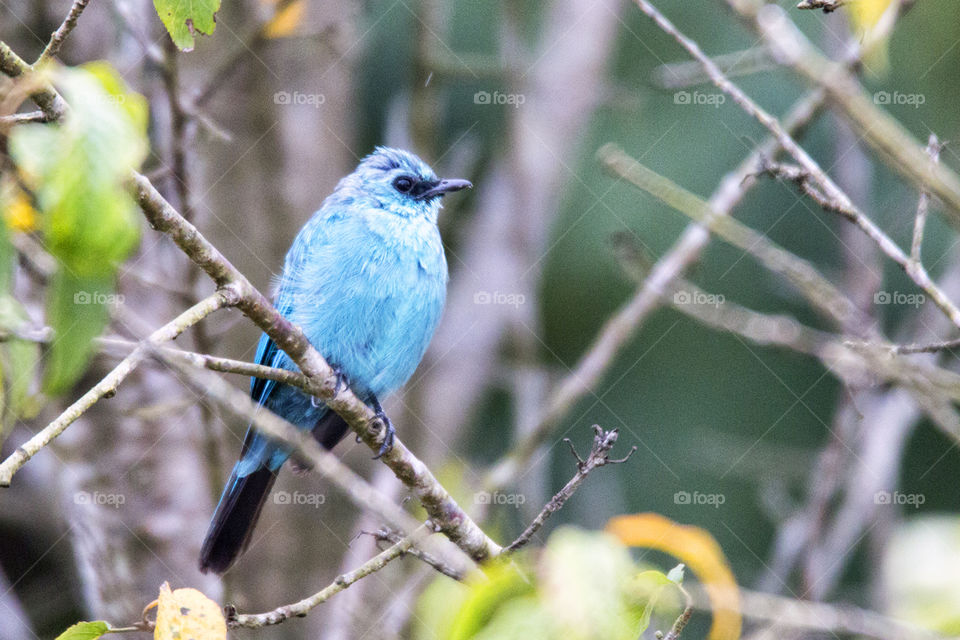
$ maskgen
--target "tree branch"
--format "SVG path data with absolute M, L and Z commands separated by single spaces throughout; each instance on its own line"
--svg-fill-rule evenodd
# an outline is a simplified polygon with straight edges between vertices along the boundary
M 911 250 L 911 261 L 917 265 L 921 265 L 921 253 L 924 231 L 929 209 L 930 200 L 930 196 L 927 190 L 922 188 L 918 200 Z M 937 136 L 931 132 L 928 140 L 927 153 L 932 164 L 938 163 L 942 146 L 939 142 Z
M 223 287 L 155 331 L 98 383 L 72 404 L 56 419 L 18 448 L 5 460 L 0 464 L 0 487 L 6 487 L 10 485 L 13 475 L 31 458 L 61 433 L 99 400 L 109 394 L 115 393 L 120 383 L 147 357 L 152 346 L 174 339 L 188 328 L 219 309 L 235 304 L 239 298 L 236 288 Z
M 415 547 L 411 547 L 406 553 L 417 558 L 440 573 L 458 581 L 463 581 L 467 574 L 461 570 L 454 567 L 432 554 Z M 396 544 L 404 539 L 403 535 L 387 527 L 382 527 L 374 532 L 361 532 L 373 536 L 378 541 L 388 542 L 392 544 Z
M 609 464 L 619 464 L 627 461 L 638 448 L 634 445 L 628 454 L 620 459 L 610 459 L 609 454 L 618 439 L 618 430 L 605 431 L 595 424 L 593 428 L 595 433 L 591 451 L 585 460 L 579 456 L 569 439 L 563 439 L 569 445 L 574 456 L 577 460 L 577 472 L 566 484 L 545 506 L 526 529 L 509 545 L 503 549 L 505 553 L 516 551 L 526 545 L 552 514 L 560 510 L 590 473 L 596 468 Z
M 921 628 L 906 622 L 867 610 L 847 605 L 840 605 L 788 598 L 765 593 L 740 589 L 740 612 L 747 618 L 768 623 L 780 628 L 818 631 L 836 635 L 866 636 L 880 640 L 933 640 L 947 637 L 938 633 Z M 705 611 L 712 610 L 710 599 L 702 588 L 694 586 L 689 589 L 695 609 Z
M 931 167 L 925 148 L 902 124 L 878 105 L 877 94 L 868 94 L 857 79 L 847 68 L 825 57 L 806 37 L 779 7 L 755 0 L 726 0 L 729 4 L 765 42 L 778 60 L 790 67 L 809 82 L 825 91 L 828 101 L 839 109 L 859 134 L 894 170 L 914 184 L 919 189 L 926 189 L 946 205 L 945 215 L 955 228 L 960 228 L 960 178 L 954 171 L 942 164 Z M 804 168 L 814 173 L 815 162 L 808 166 L 800 157 L 794 156 Z M 888 12 L 907 7 L 910 3 L 892 3 Z M 825 189 L 828 196 L 835 197 L 830 189 Z M 636 0 L 648 5 L 646 0 Z
M 358 581 L 382 569 L 391 562 L 413 549 L 416 536 L 426 530 L 422 525 L 417 531 L 402 539 L 352 571 L 338 576 L 332 583 L 320 591 L 295 603 L 279 607 L 269 612 L 257 614 L 238 614 L 232 606 L 226 608 L 227 625 L 231 628 L 257 628 L 281 623 L 292 617 L 304 617 L 314 608 Z
M 649 314 L 656 309 L 669 285 L 694 263 L 711 238 L 711 233 L 699 222 L 694 221 L 687 227 L 674 245 L 656 264 L 630 300 L 608 319 L 572 372 L 558 384 L 546 403 L 546 407 L 537 423 L 485 477 L 483 483 L 486 490 L 491 491 L 509 485 L 526 466 L 539 448 L 546 442 L 553 430 L 569 409 L 594 388 L 611 365 L 623 344 L 633 336 Z M 769 138 L 748 155 L 737 169 L 726 176 L 711 197 L 710 204 L 717 216 L 728 216 L 757 181 L 751 179 L 763 157 L 772 157 L 780 149 L 775 139 Z M 799 100 L 789 111 L 784 121 L 785 128 L 792 133 L 801 130 L 816 116 L 823 104 L 822 92 L 814 91 Z
M 849 200 L 844 202 L 828 196 L 819 190 L 812 182 L 813 176 L 804 169 L 794 166 L 775 163 L 766 163 L 760 172 L 776 177 L 783 178 L 795 183 L 805 194 L 826 210 L 834 212 L 856 225 L 894 262 L 899 265 L 915 284 L 930 297 L 933 302 L 951 321 L 954 325 L 960 328 L 960 311 L 930 277 L 923 265 L 903 252 L 891 238 L 861 211 L 850 204 Z M 925 218 L 926 206 L 918 207 L 917 222 L 914 238 L 914 248 L 919 256 L 919 243 L 918 236 L 922 238 L 922 217 Z M 926 201 L 921 194 L 921 205 Z
M 68 14 L 61 25 L 52 35 L 48 43 L 37 60 L 34 66 L 38 67 L 42 65 L 58 54 L 64 41 L 76 25 L 80 15 L 86 7 L 90 0 L 75 0 Z

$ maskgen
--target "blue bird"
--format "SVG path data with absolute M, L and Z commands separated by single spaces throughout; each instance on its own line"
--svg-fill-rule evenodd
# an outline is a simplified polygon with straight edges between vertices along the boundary
M 394 431 L 378 400 L 407 382 L 422 359 L 444 307 L 448 272 L 437 221 L 443 194 L 471 187 L 471 182 L 458 179 L 440 180 L 428 165 L 410 152 L 380 146 L 341 181 L 299 233 L 286 257 L 274 304 L 282 315 L 304 329 L 308 339 L 336 370 L 340 379 L 377 413 L 387 430 L 378 458 L 392 447 Z M 200 571 L 225 572 L 243 551 L 280 468 L 291 455 L 290 449 L 249 427 L 237 462 L 218 505 L 201 550 Z M 254 401 L 313 435 L 324 448 L 333 448 L 349 430 L 343 419 L 314 398 L 289 385 L 253 378 L 249 390 Z M 260 339 L 256 355 L 259 364 L 290 370 L 298 369 L 265 333 Z

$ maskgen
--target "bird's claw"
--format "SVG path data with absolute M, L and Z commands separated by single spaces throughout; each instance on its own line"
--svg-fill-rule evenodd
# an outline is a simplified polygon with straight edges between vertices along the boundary
M 395 429 L 390 420 L 382 409 L 378 409 L 376 413 L 376 418 L 384 425 L 384 438 L 377 455 L 372 459 L 378 459 L 392 450 L 394 444 L 395 434 Z
M 334 366 L 333 370 L 335 377 L 335 383 L 333 392 L 335 397 L 339 394 L 341 390 L 347 388 L 349 385 L 349 381 L 346 375 L 339 366 Z
M 333 389 L 333 394 L 334 398 L 338 396 L 341 391 L 349 386 L 349 381 L 346 375 L 339 366 L 334 366 L 332 367 L 335 378 L 335 381 Z M 311 396 L 311 404 L 314 408 L 318 408 L 326 406 L 322 400 L 315 396 Z

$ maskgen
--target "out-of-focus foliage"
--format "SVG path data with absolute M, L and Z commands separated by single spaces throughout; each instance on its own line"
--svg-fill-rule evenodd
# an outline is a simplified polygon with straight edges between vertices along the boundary
M 154 6 L 175 45 L 183 51 L 193 51 L 196 33 L 209 34 L 213 33 L 216 25 L 215 16 L 220 7 L 220 0 L 154 0 Z
M 894 0 L 857 0 L 846 5 L 849 11 L 854 31 L 862 38 L 867 38 L 872 30 L 877 27 L 881 19 Z M 864 54 L 865 62 L 879 71 L 887 71 L 889 64 L 888 47 L 889 37 L 884 36 L 872 40 Z
M 920 516 L 900 524 L 892 534 L 883 559 L 883 578 L 891 615 L 947 635 L 960 635 L 960 518 L 949 516 Z
M 680 559 L 697 574 L 709 594 L 714 612 L 714 621 L 709 636 L 711 640 L 734 640 L 740 637 L 741 621 L 737 583 L 722 550 L 712 536 L 706 531 L 697 527 L 680 525 L 658 514 L 647 513 L 615 517 L 608 523 L 607 530 L 623 543 L 630 546 L 658 549 Z
M 63 68 L 52 71 L 51 77 L 72 107 L 62 123 L 19 126 L 10 135 L 10 150 L 24 182 L 32 190 L 41 214 L 40 226 L 47 250 L 57 259 L 58 269 L 53 275 L 47 299 L 48 321 L 55 333 L 45 370 L 44 389 L 50 393 L 64 392 L 83 372 L 91 354 L 91 341 L 104 327 L 108 318 L 108 303 L 114 300 L 114 280 L 117 267 L 138 245 L 139 221 L 136 204 L 126 185 L 131 170 L 138 168 L 147 153 L 147 105 L 143 97 L 128 90 L 119 75 L 107 63 L 93 63 L 77 69 Z
M 665 588 L 675 584 L 662 571 L 643 570 L 631 559 L 627 548 L 607 534 L 562 527 L 553 533 L 542 551 L 522 553 L 495 563 L 463 584 L 439 577 L 422 595 L 418 608 L 416 638 L 440 638 L 444 640 L 494 640 L 563 638 L 572 640 L 635 639 L 647 628 L 655 604 L 665 595 Z M 675 599 L 663 608 L 675 615 L 678 607 Z
M 197 590 L 190 588 L 183 588 L 171 591 L 169 584 L 163 583 L 159 592 L 154 638 L 158 640 L 226 640 L 226 623 L 219 605 Z
M 0 211 L 5 212 L 0 225 L 0 334 L 5 338 L 0 344 L 0 417 L 0 441 L 14 422 L 19 418 L 33 414 L 37 408 L 35 403 L 29 402 L 31 381 L 39 359 L 39 347 L 34 343 L 17 337 L 16 333 L 28 323 L 27 314 L 22 305 L 11 293 L 12 287 L 14 256 L 9 236 L 10 231 L 27 231 L 35 226 L 37 215 L 26 195 L 6 176 L 0 183 Z
M 280 4 L 279 0 L 262 0 L 263 3 L 277 8 L 276 12 L 263 29 L 264 37 L 269 38 L 280 38 L 294 35 L 303 22 L 306 6 L 305 0 L 295 0 L 284 5 Z

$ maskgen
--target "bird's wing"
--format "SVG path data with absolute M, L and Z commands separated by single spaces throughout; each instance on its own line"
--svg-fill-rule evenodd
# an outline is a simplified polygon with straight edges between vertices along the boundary
M 280 352 L 273 340 L 265 333 L 260 338 L 255 359 L 256 364 L 267 366 L 275 366 L 274 361 Z M 264 404 L 275 386 L 277 381 L 253 377 L 251 379 L 250 392 L 251 398 L 260 405 Z

